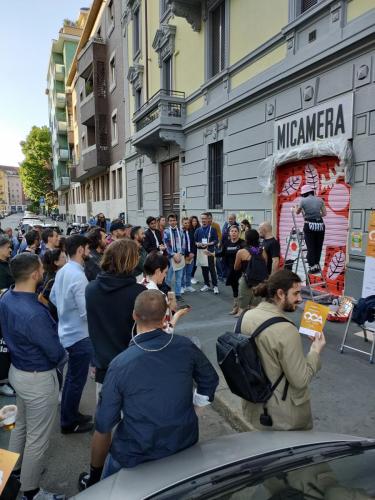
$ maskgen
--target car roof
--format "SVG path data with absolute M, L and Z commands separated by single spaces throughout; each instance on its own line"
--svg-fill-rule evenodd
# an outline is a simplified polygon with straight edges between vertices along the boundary
M 93 487 L 71 498 L 82 500 L 86 499 L 95 500 L 140 500 L 183 481 L 203 473 L 244 460 L 261 455 L 295 447 L 323 443 L 350 441 L 363 441 L 368 439 L 351 436 L 329 433 L 309 431 L 270 432 L 251 432 L 229 435 L 213 440 L 202 442 L 188 449 L 163 459 L 142 464 L 134 468 L 124 469 L 102 481 Z

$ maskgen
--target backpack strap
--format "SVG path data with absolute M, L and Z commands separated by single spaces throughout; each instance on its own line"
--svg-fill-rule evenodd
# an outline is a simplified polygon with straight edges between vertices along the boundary
M 248 310 L 244 310 L 239 317 L 237 321 L 235 326 L 234 333 L 240 334 L 241 332 L 242 321 L 245 314 Z

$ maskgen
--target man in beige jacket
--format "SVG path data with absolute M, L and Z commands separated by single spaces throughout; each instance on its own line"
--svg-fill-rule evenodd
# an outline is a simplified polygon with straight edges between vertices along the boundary
M 283 372 L 285 376 L 281 381 L 266 405 L 267 411 L 273 422 L 273 426 L 265 426 L 260 423 L 260 417 L 264 412 L 263 405 L 243 401 L 243 414 L 247 421 L 257 430 L 308 430 L 313 426 L 308 385 L 321 366 L 320 359 L 320 354 L 325 345 L 325 339 L 323 334 L 312 339 L 312 344 L 309 352 L 305 358 L 301 338 L 296 326 L 290 322 L 282 322 L 271 326 L 262 331 L 256 340 L 259 356 L 266 374 L 272 385 Z M 269 279 L 254 289 L 255 294 L 266 299 L 255 308 L 246 312 L 243 318 L 241 328 L 241 333 L 251 335 L 257 327 L 267 320 L 274 317 L 286 317 L 285 312 L 294 312 L 301 301 L 301 281 L 298 275 L 288 270 L 280 270 L 271 275 Z M 289 385 L 286 393 L 286 385 L 287 381 Z

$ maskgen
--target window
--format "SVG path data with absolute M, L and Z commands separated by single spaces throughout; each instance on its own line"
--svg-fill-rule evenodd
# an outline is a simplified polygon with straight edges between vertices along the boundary
M 118 198 L 122 198 L 123 194 L 122 177 L 122 168 L 119 168 L 118 171 Z
M 114 25 L 114 4 L 113 0 L 110 0 L 108 4 L 108 23 L 110 26 Z
M 142 105 L 142 89 L 140 88 L 136 90 L 135 95 L 135 106 L 136 110 L 140 109 L 140 108 Z
M 93 77 L 93 69 L 91 69 L 89 74 L 87 78 L 85 78 L 85 96 L 87 97 L 93 93 L 93 88 L 94 84 Z
M 138 8 L 134 11 L 133 16 L 133 53 L 134 57 L 136 57 L 140 51 L 140 20 L 140 8 Z
M 210 13 L 210 31 L 211 47 L 210 54 L 211 68 L 210 75 L 211 77 L 219 73 L 225 68 L 226 62 L 225 47 L 226 43 L 225 36 L 225 1 L 223 1 L 214 9 Z
M 173 58 L 169 57 L 167 59 L 163 61 L 163 87 L 166 91 L 170 92 L 173 88 L 172 81 L 172 59 Z
M 82 150 L 86 149 L 87 145 L 86 144 L 86 138 L 85 134 L 82 134 L 82 138 L 81 136 L 82 142 Z
M 111 142 L 112 146 L 117 144 L 118 142 L 118 131 L 117 114 L 117 110 L 116 110 L 112 113 L 111 120 Z
M 143 208 L 143 169 L 139 169 L 138 171 L 137 169 L 137 186 L 138 204 L 138 210 L 142 210 Z
M 110 90 L 112 90 L 115 88 L 116 84 L 116 65 L 115 54 L 113 54 L 109 62 L 109 73 L 110 83 L 109 81 L 110 86 Z
M 318 0 L 301 0 L 301 13 L 305 12 L 306 11 L 312 7 L 316 4 L 317 4 Z
M 115 170 L 113 171 L 112 172 L 112 199 L 116 199 L 117 195 L 116 182 L 116 170 Z
M 209 145 L 209 209 L 221 209 L 223 205 L 223 141 L 219 141 Z

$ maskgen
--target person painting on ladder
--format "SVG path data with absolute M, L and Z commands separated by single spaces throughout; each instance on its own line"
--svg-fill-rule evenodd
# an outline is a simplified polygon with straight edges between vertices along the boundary
M 327 214 L 325 205 L 323 200 L 315 195 L 313 187 L 307 185 L 303 185 L 301 191 L 301 195 L 302 197 L 299 205 L 295 207 L 296 214 L 302 213 L 304 217 L 304 237 L 307 249 L 307 259 L 309 266 L 309 274 L 316 274 L 321 272 L 320 265 L 320 261 L 325 233 L 325 227 L 323 219 Z

